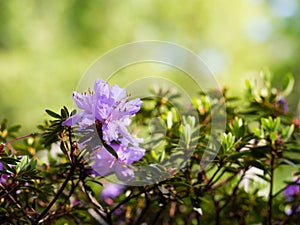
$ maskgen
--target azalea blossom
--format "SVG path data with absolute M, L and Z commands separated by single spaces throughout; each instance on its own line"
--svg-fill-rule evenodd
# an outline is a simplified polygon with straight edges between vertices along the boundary
M 118 140 L 119 137 L 123 137 L 125 142 L 126 141 L 133 143 L 142 141 L 143 140 L 132 137 L 126 128 L 131 122 L 130 118 L 138 112 L 143 102 L 139 98 L 128 101 L 125 89 L 120 88 L 118 85 L 114 85 L 110 90 L 109 84 L 103 80 L 97 79 L 94 84 L 94 92 L 88 91 L 88 93 L 81 94 L 77 92 L 73 92 L 73 99 L 78 108 L 82 110 L 82 111 L 65 120 L 62 125 L 67 126 L 72 126 L 78 123 L 80 130 L 96 123 L 94 121 L 98 121 L 102 124 L 103 139 L 109 143 L 114 140 Z
M 101 199 L 104 199 L 102 200 L 107 201 L 107 199 L 112 199 L 118 197 L 122 192 L 125 188 L 125 186 L 124 185 L 108 182 L 104 182 L 103 184 L 103 188 L 101 192 Z
M 120 88 L 117 84 L 110 88 L 109 84 L 103 80 L 97 79 L 94 84 L 94 91 L 89 90 L 87 93 L 81 94 L 77 92 L 73 92 L 73 99 L 77 106 L 82 111 L 70 117 L 61 124 L 64 126 L 72 126 L 78 123 L 78 129 L 87 136 L 86 131 L 88 130 L 90 138 L 85 138 L 85 141 L 78 145 L 82 147 L 90 144 L 93 150 L 97 151 L 94 158 L 94 163 L 92 167 L 96 173 L 101 176 L 105 176 L 114 172 L 118 178 L 123 181 L 127 181 L 133 178 L 134 174 L 132 170 L 127 166 L 140 159 L 144 156 L 145 150 L 139 147 L 139 145 L 144 139 L 133 137 L 128 130 L 128 127 L 131 123 L 131 117 L 135 115 L 139 110 L 143 102 L 139 99 L 128 100 L 125 89 Z M 109 145 L 114 150 L 118 156 L 117 158 L 104 146 Z M 105 142 L 105 145 L 102 143 L 91 143 L 95 139 L 95 135 L 100 138 L 100 142 Z
M 299 201 L 300 191 L 300 179 L 295 180 L 295 184 L 291 184 L 287 185 L 285 189 L 284 188 L 284 193 L 286 200 L 287 203 L 289 203 L 286 208 L 285 211 L 287 215 L 290 215 L 294 213 L 299 213 L 300 211 L 300 205 L 298 199 Z
M 287 202 L 292 202 L 294 200 L 295 196 L 300 194 L 300 180 L 299 178 L 296 182 L 296 184 L 291 184 L 287 185 L 287 186 L 284 191 L 284 194 Z
M 283 113 L 287 113 L 288 112 L 288 108 L 286 100 L 281 95 L 275 103 L 275 107 L 280 108 L 278 109 L 282 110 Z
M 0 183 L 6 183 L 6 180 L 8 176 L 6 175 L 8 174 L 2 174 L 1 171 L 3 171 L 4 167 L 3 169 L 3 165 L 0 161 Z

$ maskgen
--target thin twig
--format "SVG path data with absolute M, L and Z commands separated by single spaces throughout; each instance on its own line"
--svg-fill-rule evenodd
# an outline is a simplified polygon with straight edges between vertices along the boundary
M 9 193 L 3 185 L 4 184 L 0 183 L 0 187 L 4 190 L 5 193 L 6 191 L 7 195 L 11 200 L 17 207 L 17 208 L 22 210 L 23 214 L 31 221 L 32 221 L 32 219 L 24 209 L 24 207 L 22 207 L 20 203 Z
M 81 182 L 81 183 L 80 187 L 81 185 L 82 190 L 86 195 L 89 200 L 93 205 L 94 206 L 96 207 L 98 213 L 101 217 L 104 220 L 109 223 L 108 219 L 107 218 L 107 214 L 101 204 L 97 201 L 95 197 L 93 196 L 87 191 L 86 186 L 84 182 Z
M 245 170 L 244 170 L 242 175 L 239 180 L 236 184 L 230 196 L 233 196 L 234 200 L 236 197 L 236 193 L 240 184 L 244 177 L 248 169 L 249 168 L 245 168 Z M 231 199 L 229 196 L 228 198 L 224 204 L 219 208 L 220 211 L 224 209 L 226 206 L 227 205 L 228 205 Z
M 48 205 L 44 210 L 35 220 L 32 224 L 32 225 L 36 225 L 40 223 L 40 222 L 49 211 L 52 207 L 63 192 L 66 187 L 68 183 L 71 179 L 74 174 L 75 168 L 72 166 L 71 165 L 70 171 L 64 182 L 61 186 L 60 188 L 54 197 Z
M 223 180 L 218 183 L 215 184 L 215 183 L 210 186 L 212 187 L 210 188 L 215 189 L 219 187 L 224 185 L 230 181 L 234 178 L 235 178 L 238 173 L 237 171 L 236 173 L 235 173 L 229 177 Z
M 213 180 L 218 173 L 219 171 L 220 173 L 220 171 L 223 167 L 220 165 L 209 180 L 208 181 L 206 185 L 206 187 L 208 187 L 209 188 L 211 184 L 213 181 Z M 221 175 L 223 174 L 222 172 Z
M 274 179 L 275 159 L 276 149 L 273 149 L 272 147 L 271 151 L 270 174 L 270 187 L 268 203 L 268 225 L 272 225 L 273 224 L 272 220 L 273 216 L 273 212 L 272 208 L 273 204 L 273 187 Z
M 135 223 L 135 224 L 140 225 L 138 224 L 143 224 L 141 223 L 143 218 L 146 214 L 146 213 L 149 208 L 150 204 L 150 200 L 146 192 L 145 195 L 145 199 L 146 201 L 145 206 L 142 210 L 138 218 Z

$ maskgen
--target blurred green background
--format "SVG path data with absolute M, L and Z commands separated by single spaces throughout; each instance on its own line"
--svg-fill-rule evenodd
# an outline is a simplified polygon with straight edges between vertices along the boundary
M 37 123 L 41 123 L 46 116 L 44 112 L 46 108 L 58 111 L 63 104 L 72 107 L 71 92 L 75 90 L 80 79 L 86 70 L 97 58 L 113 48 L 125 43 L 144 40 L 161 40 L 173 42 L 185 46 L 200 56 L 208 65 L 220 83 L 229 87 L 233 94 L 240 94 L 243 89 L 245 79 L 257 76 L 262 68 L 268 66 L 277 76 L 280 84 L 280 77 L 287 72 L 292 72 L 296 78 L 296 87 L 290 102 L 290 107 L 296 109 L 298 101 L 299 74 L 300 36 L 300 0 L 234 0 L 230 1 L 218 0 L 207 1 L 201 0 L 186 1 L 172 0 L 136 0 L 118 1 L 92 0 L 88 1 L 76 0 L 29 0 L 25 1 L 11 0 L 0 0 L 0 82 L 1 86 L 0 105 L 0 119 L 8 118 L 11 123 L 18 123 L 23 125 L 22 132 L 35 131 Z

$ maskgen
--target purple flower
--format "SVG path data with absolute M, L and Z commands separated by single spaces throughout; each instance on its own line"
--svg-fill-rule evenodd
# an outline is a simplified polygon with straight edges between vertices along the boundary
M 118 160 L 110 153 L 109 153 L 104 147 L 99 150 L 95 156 L 95 161 L 93 165 L 92 164 L 92 168 L 96 173 L 97 175 L 104 176 L 114 173 L 116 173 L 117 177 L 121 180 L 123 181 L 127 181 L 132 179 L 134 175 L 132 170 L 128 168 L 126 168 L 126 165 L 122 165 L 122 163 L 118 158 Z M 117 153 L 119 156 L 118 152 Z
M 6 180 L 8 176 L 6 175 L 8 174 L 2 174 L 2 172 L 4 168 L 3 169 L 3 165 L 0 161 L 0 183 L 6 183 Z
M 121 89 L 117 84 L 110 88 L 109 84 L 103 80 L 97 79 L 94 84 L 94 92 L 89 90 L 88 93 L 82 94 L 75 92 L 73 94 L 73 98 L 76 104 L 82 111 L 70 117 L 61 124 L 64 126 L 72 126 L 78 123 L 79 131 L 86 132 L 88 129 L 90 138 L 85 138 L 85 142 L 79 143 L 79 146 L 87 146 L 89 143 L 93 150 L 97 150 L 92 167 L 96 173 L 101 176 L 105 176 L 114 172 L 118 178 L 123 181 L 128 181 L 133 178 L 134 174 L 132 170 L 127 166 L 142 158 L 146 151 L 138 146 L 144 140 L 132 136 L 127 128 L 131 123 L 131 117 L 135 115 L 141 107 L 142 101 L 139 99 L 128 100 L 125 89 Z M 118 156 L 118 160 L 100 143 L 92 143 L 93 137 L 95 134 L 100 136 L 100 139 L 113 148 Z M 96 127 L 93 129 L 89 129 L 92 126 Z
M 103 182 L 103 188 L 100 195 L 101 199 L 108 205 L 116 205 L 116 204 L 113 199 L 117 197 L 124 191 L 125 187 L 124 185 L 108 182 Z M 116 216 L 120 216 L 124 211 L 124 205 L 121 205 L 112 213 Z M 117 222 L 123 225 L 121 217 L 120 220 Z
M 275 108 L 276 107 L 282 110 L 283 113 L 287 113 L 288 112 L 288 108 L 286 100 L 281 95 L 276 102 L 275 104 Z
M 294 200 L 295 196 L 300 194 L 300 179 L 298 179 L 296 183 L 298 184 L 291 184 L 287 185 L 287 186 L 284 191 L 284 194 L 286 198 L 287 202 L 292 202 Z
M 109 182 L 105 182 L 104 184 L 103 182 L 103 188 L 101 192 L 101 198 L 104 200 L 108 198 L 115 198 L 119 196 L 124 189 L 125 188 L 124 185 Z
M 104 140 L 109 143 L 113 141 L 117 140 L 121 137 L 129 143 L 138 143 L 142 142 L 142 139 L 135 138 L 131 136 L 126 127 L 130 125 L 131 121 L 130 117 L 134 116 L 139 110 L 142 104 L 141 99 L 135 99 L 128 101 L 125 89 L 120 88 L 118 85 L 114 85 L 110 90 L 109 84 L 103 80 L 97 79 L 94 84 L 94 93 L 89 90 L 88 93 L 82 94 L 75 92 L 73 94 L 73 99 L 80 110 L 84 110 L 77 114 L 73 115 L 62 123 L 63 126 L 72 126 L 78 123 L 79 125 L 79 129 L 83 129 L 91 125 L 95 124 L 96 121 L 102 125 L 103 139 Z

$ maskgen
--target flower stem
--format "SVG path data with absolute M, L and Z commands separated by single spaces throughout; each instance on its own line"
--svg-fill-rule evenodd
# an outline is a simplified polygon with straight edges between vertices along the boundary
M 273 190 L 274 176 L 275 162 L 275 158 L 276 150 L 272 148 L 271 153 L 270 171 L 270 187 L 268 203 L 268 225 L 272 225 L 273 212 L 272 208 L 273 204 Z
M 38 225 L 40 222 L 49 211 L 55 203 L 62 193 L 74 174 L 75 169 L 74 165 L 72 165 L 69 172 L 67 177 L 64 182 L 61 186 L 60 188 L 52 200 L 49 204 L 44 210 L 35 220 L 32 224 L 33 225 Z

